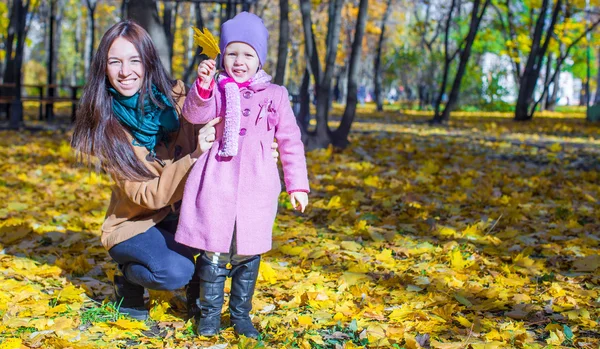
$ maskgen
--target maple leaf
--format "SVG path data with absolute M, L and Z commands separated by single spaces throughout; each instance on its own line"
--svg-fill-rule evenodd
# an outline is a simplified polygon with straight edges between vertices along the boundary
M 195 44 L 201 48 L 201 53 L 207 56 L 211 59 L 216 59 L 221 52 L 218 43 L 208 29 L 206 28 L 199 29 L 194 27 L 194 40 Z

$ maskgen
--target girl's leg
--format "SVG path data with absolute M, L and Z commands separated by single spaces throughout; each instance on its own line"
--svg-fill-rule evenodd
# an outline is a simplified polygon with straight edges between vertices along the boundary
M 258 338 L 259 333 L 253 325 L 249 315 L 252 308 L 252 300 L 254 292 L 260 264 L 260 255 L 248 256 L 233 255 L 231 260 L 233 267 L 230 273 L 232 279 L 229 306 L 231 322 L 237 334 L 252 338 Z
M 198 323 L 197 334 L 204 336 L 213 336 L 219 333 L 221 318 L 221 312 L 224 300 L 224 284 L 229 271 L 226 267 L 228 261 L 219 258 L 225 256 L 218 253 L 204 252 L 197 258 L 196 272 L 199 278 L 199 301 L 200 315 L 198 319 Z

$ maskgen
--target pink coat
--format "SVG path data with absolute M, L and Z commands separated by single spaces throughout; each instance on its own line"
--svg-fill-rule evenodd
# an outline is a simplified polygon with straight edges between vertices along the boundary
M 237 155 L 232 157 L 219 157 L 218 152 L 223 140 L 224 120 L 216 126 L 217 136 L 213 147 L 201 156 L 192 168 L 185 186 L 178 228 L 174 238 L 177 242 L 206 251 L 228 253 L 231 245 L 234 229 L 237 229 L 237 253 L 241 255 L 263 254 L 272 248 L 272 228 L 276 216 L 281 184 L 276 161 L 272 157 L 271 145 L 275 137 L 279 145 L 280 158 L 283 165 L 284 179 L 287 191 L 309 191 L 306 163 L 301 135 L 291 108 L 287 91 L 284 87 L 267 83 L 240 89 L 241 116 Z M 183 116 L 192 123 L 203 124 L 218 116 L 225 117 L 225 94 L 219 87 L 215 87 L 211 97 L 207 99 L 200 97 L 196 83 L 187 96 L 183 109 Z M 259 110 L 271 100 L 274 108 L 268 117 L 259 117 Z

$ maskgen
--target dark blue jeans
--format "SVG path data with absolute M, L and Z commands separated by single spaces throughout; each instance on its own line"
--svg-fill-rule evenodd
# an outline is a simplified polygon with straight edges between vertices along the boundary
M 194 256 L 198 251 L 174 241 L 174 225 L 160 225 L 151 228 L 144 232 L 114 246 L 108 251 L 109 255 L 119 264 L 125 277 L 131 282 L 152 290 L 173 290 L 181 288 L 188 284 L 192 277 L 195 269 Z

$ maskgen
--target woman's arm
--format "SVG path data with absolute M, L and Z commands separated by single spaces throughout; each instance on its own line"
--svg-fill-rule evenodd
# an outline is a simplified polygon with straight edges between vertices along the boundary
M 184 184 L 190 169 L 197 159 L 206 151 L 211 148 L 215 138 L 215 125 L 220 122 L 220 117 L 207 123 L 198 133 L 197 146 L 194 151 L 173 162 L 167 163 L 156 177 L 145 181 L 134 181 L 122 179 L 115 175 L 112 176 L 118 186 L 130 200 L 139 205 L 148 209 L 157 210 L 170 205 L 182 199 Z M 133 147 L 140 161 L 146 161 L 147 151 L 142 147 Z

